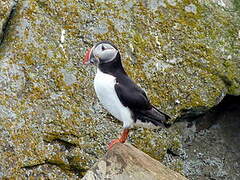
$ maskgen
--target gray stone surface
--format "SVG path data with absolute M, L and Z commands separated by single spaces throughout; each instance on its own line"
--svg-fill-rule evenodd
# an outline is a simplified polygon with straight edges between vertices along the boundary
M 202 117 L 198 118 L 190 124 L 185 122 L 178 124 L 183 132 L 181 133 L 182 137 L 183 149 L 186 151 L 180 155 L 184 161 L 184 174 L 190 179 L 231 179 L 236 180 L 240 178 L 240 148 L 240 114 L 239 97 L 229 97 L 224 99 L 224 102 L 231 99 L 230 103 L 226 103 L 223 107 L 223 103 L 220 104 L 217 109 L 212 110 Z
M 95 71 L 94 67 L 84 67 L 81 63 L 86 49 L 101 40 L 110 40 L 119 47 L 123 59 L 123 63 L 130 76 L 145 89 L 152 103 L 172 116 L 172 122 L 178 117 L 186 114 L 190 116 L 200 114 L 219 103 L 226 94 L 240 95 L 239 79 L 240 75 L 239 60 L 239 18 L 238 14 L 210 3 L 206 5 L 197 1 L 150 1 L 81 1 L 23 0 L 13 1 L 0 1 L 0 131 L 1 153 L 0 164 L 0 178 L 29 178 L 33 176 L 48 178 L 72 178 L 81 177 L 106 150 L 106 145 L 112 138 L 116 138 L 121 129 L 121 125 L 104 111 L 96 99 L 92 84 L 93 76 Z M 168 130 L 161 130 L 153 131 L 145 129 L 134 129 L 130 136 L 130 142 L 157 160 L 163 161 L 173 169 L 183 173 L 183 160 L 179 158 L 168 158 L 168 149 L 177 152 L 182 151 L 181 136 L 175 127 Z M 185 109 L 185 114 L 180 113 Z

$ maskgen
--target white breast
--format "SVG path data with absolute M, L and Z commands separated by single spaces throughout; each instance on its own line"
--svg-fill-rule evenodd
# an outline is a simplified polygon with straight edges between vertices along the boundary
M 123 122 L 123 127 L 126 128 L 131 127 L 134 121 L 133 120 L 130 109 L 127 107 L 123 106 L 118 97 L 114 88 L 114 86 L 116 82 L 116 78 L 113 76 L 102 72 L 101 70 L 97 69 L 97 72 L 94 81 L 94 86 L 98 99 L 99 97 L 100 102 L 104 107 L 107 110 L 111 113 L 114 117 Z

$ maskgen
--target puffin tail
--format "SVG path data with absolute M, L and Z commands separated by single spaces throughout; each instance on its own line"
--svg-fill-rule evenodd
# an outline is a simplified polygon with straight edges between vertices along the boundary
M 136 119 L 137 119 L 144 123 L 149 123 L 149 122 L 156 126 L 160 126 L 163 127 L 168 128 L 172 125 L 166 122 L 170 119 L 170 116 L 162 112 L 155 107 L 153 105 L 152 108 L 150 110 L 140 111 L 134 114 L 136 114 Z
M 172 118 L 171 117 L 165 113 L 157 109 L 156 107 L 152 106 L 153 108 L 153 110 L 156 118 L 157 116 L 159 120 L 159 118 L 160 118 L 163 124 L 166 128 L 168 128 L 172 125 L 169 123 L 168 124 L 168 120 Z

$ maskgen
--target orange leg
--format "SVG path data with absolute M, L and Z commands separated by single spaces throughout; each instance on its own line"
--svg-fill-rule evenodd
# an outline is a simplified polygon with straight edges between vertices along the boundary
M 124 143 L 125 142 L 127 138 L 129 133 L 129 128 L 128 130 L 127 128 L 123 130 L 123 133 L 122 133 L 120 138 L 112 140 L 110 144 L 108 145 L 108 149 L 111 149 L 114 144 L 119 143 Z

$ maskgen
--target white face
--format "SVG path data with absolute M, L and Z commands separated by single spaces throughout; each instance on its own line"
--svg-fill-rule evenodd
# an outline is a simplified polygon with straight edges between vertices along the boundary
M 118 53 L 118 50 L 114 47 L 115 46 L 110 44 L 112 43 L 105 42 L 101 42 L 99 43 L 98 43 L 90 49 L 87 50 L 83 63 L 84 64 L 97 64 L 107 63 L 113 61 L 116 57 Z
M 106 63 L 111 61 L 114 60 L 118 52 L 119 51 L 115 49 L 111 44 L 105 43 L 100 43 L 102 44 L 97 44 L 97 45 L 93 47 L 92 51 L 92 55 L 100 62 L 98 63 Z

